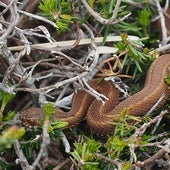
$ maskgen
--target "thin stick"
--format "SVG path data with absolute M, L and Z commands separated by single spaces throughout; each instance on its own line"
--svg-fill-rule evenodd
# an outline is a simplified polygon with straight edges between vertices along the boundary
M 20 144 L 17 140 L 14 145 L 15 151 L 19 159 L 16 160 L 16 162 L 20 163 L 20 164 L 22 168 L 22 170 L 31 170 L 32 168 L 29 164 L 22 150 L 21 151 L 21 147 Z
M 30 45 L 34 51 L 34 49 L 49 50 L 55 50 L 57 48 L 59 49 L 61 47 L 70 46 L 75 43 L 76 40 L 70 40 L 66 41 L 62 41 L 51 43 L 42 43 Z M 107 36 L 106 41 L 107 42 L 113 42 L 122 41 L 121 36 Z M 91 38 L 86 38 L 88 39 L 81 39 L 78 45 L 82 45 L 91 44 Z M 16 46 L 12 47 L 9 47 L 9 50 L 14 51 L 19 51 L 23 49 L 25 47 L 23 46 Z M 140 39 L 136 36 L 128 35 L 129 40 L 134 41 L 136 41 Z M 104 37 L 96 37 L 98 38 L 94 38 L 95 43 L 100 43 L 102 42 Z

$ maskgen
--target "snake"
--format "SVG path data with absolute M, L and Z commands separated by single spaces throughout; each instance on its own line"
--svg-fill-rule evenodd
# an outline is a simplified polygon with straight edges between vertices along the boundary
M 122 110 L 125 109 L 128 115 L 140 117 L 144 116 L 157 102 L 163 95 L 162 101 L 158 104 L 157 108 L 164 104 L 167 100 L 170 94 L 170 89 L 169 91 L 168 85 L 165 81 L 165 77 L 169 75 L 168 67 L 170 66 L 170 54 L 163 54 L 154 60 L 150 66 L 148 70 L 143 88 L 138 92 L 132 95 L 119 103 L 118 101 L 119 95 L 118 91 L 113 83 L 105 80 L 101 81 L 97 77 L 87 82 L 93 89 L 102 94 L 106 96 L 107 100 L 103 103 L 90 94 L 86 91 L 82 89 L 76 91 L 72 98 L 70 111 L 66 112 L 59 109 L 55 110 L 51 117 L 51 121 L 60 120 L 68 123 L 65 128 L 75 126 L 79 123 L 86 118 L 87 122 L 92 130 L 97 134 L 101 135 L 105 135 L 110 134 L 114 132 L 114 122 L 119 121 Z M 33 126 L 39 126 L 40 122 L 39 121 L 45 117 L 44 114 L 43 109 L 38 107 L 33 106 L 28 108 L 21 111 L 19 115 L 21 121 L 24 125 Z

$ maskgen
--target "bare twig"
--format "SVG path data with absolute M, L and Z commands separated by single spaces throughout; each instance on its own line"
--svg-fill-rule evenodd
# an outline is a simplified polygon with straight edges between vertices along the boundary
M 58 28 L 56 24 L 53 22 L 43 17 L 37 15 L 31 14 L 33 13 L 28 13 L 28 12 L 17 9 L 18 12 L 25 15 L 29 17 L 31 17 L 38 20 L 45 22 L 51 25 L 55 28 Z
M 156 49 L 156 51 L 160 52 L 159 53 L 163 52 L 168 51 L 170 50 L 170 44 L 167 44 L 163 46 Z
M 8 35 L 9 35 L 16 24 L 18 20 L 18 16 L 19 18 L 17 11 L 17 4 L 16 6 L 17 2 L 18 1 L 14 0 L 10 2 L 12 3 L 9 4 L 10 8 L 9 7 L 11 14 L 11 20 L 10 24 L 5 32 L 1 35 L 0 40 L 0 44 L 2 44 L 6 39 Z
M 146 159 L 143 161 L 137 161 L 135 164 L 136 167 L 142 167 L 146 166 L 155 162 L 155 163 L 159 161 L 159 159 L 163 157 L 165 154 L 165 153 L 169 153 L 170 151 L 170 139 L 166 139 L 166 140 L 160 142 L 160 145 L 160 147 L 159 145 L 156 147 L 162 148 L 152 156 L 147 159 Z M 163 144 L 165 145 L 161 145 L 161 144 Z
M 120 5 L 122 0 L 117 0 L 113 13 L 112 17 L 110 18 L 110 22 L 113 22 L 117 17 Z
M 162 148 L 163 149 L 161 149 L 151 157 L 141 162 L 142 161 L 138 161 L 135 165 L 138 167 L 142 167 L 152 163 L 156 160 L 161 158 L 166 152 L 166 150 Z
M 124 2 L 129 4 L 138 8 L 143 8 L 143 6 L 142 2 L 136 2 L 132 0 L 121 0 Z
M 65 148 L 65 152 L 68 153 L 70 152 L 71 148 L 69 143 L 64 133 L 63 132 L 59 132 L 61 133 L 61 139 Z
M 29 164 L 22 150 L 21 151 L 21 147 L 20 144 L 17 140 L 14 145 L 15 151 L 19 159 L 17 160 L 16 161 L 21 164 L 22 170 L 32 170 L 32 166 L 30 165 Z
M 37 49 L 42 50 L 50 50 L 48 51 L 57 50 L 62 50 L 66 46 L 72 46 L 75 42 L 77 40 L 69 40 L 67 41 L 63 41 L 51 43 L 43 43 L 30 45 L 32 49 L 33 50 Z M 104 41 L 109 42 L 113 42 L 122 41 L 121 36 L 107 36 L 106 40 Z M 84 45 L 89 44 L 91 43 L 91 39 L 89 38 L 85 39 L 81 39 L 78 45 Z M 16 46 L 12 47 L 9 47 L 9 50 L 14 51 L 19 51 L 23 49 L 25 47 L 23 46 Z M 136 36 L 128 35 L 128 39 L 134 41 L 132 40 L 136 41 L 140 39 Z M 96 37 L 98 38 L 94 38 L 95 42 L 96 43 L 100 43 L 102 42 L 104 37 Z
M 99 93 L 91 87 L 90 86 L 84 78 L 82 78 L 82 81 L 85 86 L 88 90 L 84 89 L 85 91 L 93 96 L 98 100 L 102 102 L 104 105 L 105 100 L 108 100 L 108 98 L 102 94 L 100 93 Z
M 15 68 L 18 64 L 21 58 L 25 53 L 25 49 L 21 51 L 20 52 L 17 57 L 13 63 L 11 61 L 11 64 L 8 68 L 5 75 L 4 76 L 2 83 L 7 84 L 8 84 L 8 80 L 11 74 L 14 70 Z
M 167 44 L 167 31 L 165 23 L 165 19 L 163 14 L 162 9 L 160 5 L 159 1 L 155 0 L 152 0 L 155 2 L 159 16 L 160 16 L 161 27 L 162 29 L 161 28 L 162 36 L 162 44 L 163 46 Z
M 137 138 L 142 136 L 148 127 L 149 127 L 153 124 L 155 123 L 161 118 L 169 112 L 166 110 L 164 111 L 163 111 L 157 116 L 147 123 L 143 124 L 140 128 L 136 129 L 135 133 L 132 135 L 132 138 L 135 140 L 133 141 L 138 141 Z M 131 156 L 130 158 L 131 160 L 129 161 L 133 162 L 133 159 L 135 163 L 137 160 L 135 154 L 135 150 L 136 146 L 134 144 L 130 144 L 129 147 Z
M 164 98 L 165 97 L 164 93 L 153 106 L 151 109 L 150 107 L 150 109 L 146 114 L 146 115 L 150 115 L 160 104 Z
M 58 165 L 54 168 L 52 169 L 55 170 L 60 170 L 68 161 L 69 163 L 69 159 L 67 159 L 63 161 Z M 70 170 L 71 170 L 71 169 L 70 168 Z
M 49 121 L 47 118 L 44 122 L 43 128 L 42 141 L 40 150 L 37 156 L 37 157 L 32 165 L 31 170 L 34 170 L 39 163 L 40 159 L 43 157 L 47 158 L 48 157 L 47 148 L 47 147 L 50 142 L 49 134 L 48 133 L 48 129 Z
M 119 6 L 120 6 L 121 0 L 117 0 L 116 6 L 113 13 L 112 17 L 109 19 L 102 18 L 99 13 L 95 12 L 89 5 L 86 0 L 81 0 L 81 1 L 90 14 L 98 21 L 102 24 L 106 24 L 113 25 L 119 22 L 124 20 L 132 14 L 130 13 L 121 18 L 116 20 L 117 15 Z M 114 20 L 116 21 L 113 21 Z
M 59 87 L 69 83 L 71 83 L 80 79 L 88 75 L 89 71 L 92 71 L 96 66 L 98 61 L 99 55 L 97 46 L 95 45 L 95 41 L 93 33 L 91 31 L 88 26 L 84 24 L 83 26 L 86 28 L 89 33 L 91 37 L 91 42 L 92 50 L 90 54 L 92 57 L 93 55 L 93 61 L 90 66 L 88 70 L 83 72 L 77 76 L 76 77 L 72 77 L 72 78 L 61 81 L 53 85 L 48 86 L 37 89 L 27 88 L 19 88 L 16 90 L 21 91 L 25 91 L 34 92 L 38 93 L 36 92 L 48 91 L 48 92 L 54 89 L 59 88 Z
M 165 116 L 167 113 L 168 115 L 168 111 L 166 110 L 164 111 L 163 111 L 157 116 L 147 123 L 143 124 L 139 129 L 137 129 L 133 135 L 135 138 L 138 137 L 142 136 L 143 134 L 146 130 L 146 129 L 156 122 L 161 118 Z
M 169 6 L 170 2 L 169 0 L 165 0 L 164 10 L 167 10 Z
M 117 166 L 118 170 L 122 170 L 122 163 L 115 159 L 114 160 L 108 157 L 102 155 L 98 153 L 95 153 L 95 155 L 97 158 L 102 159 L 111 163 Z

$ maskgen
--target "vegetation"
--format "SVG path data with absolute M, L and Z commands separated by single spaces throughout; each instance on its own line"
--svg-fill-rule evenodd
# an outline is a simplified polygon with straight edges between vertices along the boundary
M 83 0 L 79 1 L 69 0 L 43 0 L 37 1 L 29 0 L 13 1 L 1 0 L 0 5 L 1 10 L 0 29 L 0 99 L 1 103 L 0 112 L 0 169 L 20 169 L 24 170 L 45 169 L 51 170 L 62 169 L 101 170 L 119 170 L 140 169 L 144 168 L 150 169 L 158 167 L 165 168 L 169 167 L 169 133 L 166 122 L 161 121 L 168 112 L 169 108 L 168 102 L 163 106 L 142 117 L 137 117 L 128 115 L 126 109 L 120 112 L 120 122 L 113 122 L 114 130 L 112 134 L 105 136 L 97 136 L 84 121 L 78 125 L 74 127 L 65 128 L 69 123 L 58 120 L 50 121 L 55 111 L 54 108 L 58 107 L 67 112 L 70 108 L 70 94 L 75 92 L 80 87 L 91 93 L 99 99 L 104 100 L 101 96 L 93 92 L 87 85 L 85 80 L 98 76 L 102 79 L 108 77 L 111 79 L 118 78 L 118 89 L 123 93 L 121 97 L 127 97 L 127 90 L 130 95 L 141 89 L 144 83 L 144 78 L 150 65 L 161 52 L 168 48 L 169 39 L 168 35 L 169 29 L 167 25 L 167 36 L 163 27 L 167 24 L 165 18 L 169 15 L 166 11 L 169 1 L 105 0 Z M 24 126 L 19 118 L 19 112 L 32 106 L 40 106 L 45 114 L 44 119 L 39 119 L 40 126 L 33 128 Z M 168 75 L 164 78 L 168 85 L 170 84 L 170 79 Z M 108 47 L 114 51 L 105 52 L 104 47 Z M 102 37 L 101 42 L 95 42 L 97 37 Z M 160 10 L 163 6 L 166 10 Z M 159 21 L 155 19 L 159 17 Z

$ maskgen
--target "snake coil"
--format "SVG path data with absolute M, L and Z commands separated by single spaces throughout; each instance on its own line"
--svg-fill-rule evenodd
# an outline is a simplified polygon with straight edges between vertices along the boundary
M 114 128 L 113 121 L 118 121 L 120 112 L 125 108 L 128 112 L 129 115 L 138 116 L 143 116 L 158 100 L 162 95 L 164 95 L 163 99 L 160 104 L 164 104 L 169 96 L 170 92 L 167 85 L 164 80 L 164 77 L 168 75 L 168 68 L 170 65 L 170 54 L 164 54 L 155 60 L 151 65 L 148 71 L 143 89 L 139 92 L 131 96 L 118 104 L 118 93 L 116 89 L 112 83 L 108 81 L 104 81 L 100 82 L 96 79 L 89 81 L 89 85 L 96 90 L 104 95 L 109 99 L 103 104 L 92 96 L 83 90 L 78 90 L 74 95 L 72 101 L 72 105 L 71 110 L 67 113 L 57 109 L 55 113 L 52 116 L 51 120 L 59 119 L 68 122 L 68 127 L 73 126 L 79 123 L 83 120 L 86 115 L 87 121 L 90 126 L 97 134 L 104 135 L 112 133 Z M 39 120 L 44 118 L 44 114 L 41 108 L 33 107 L 27 109 L 20 112 L 20 118 L 23 123 L 32 126 L 39 125 Z

